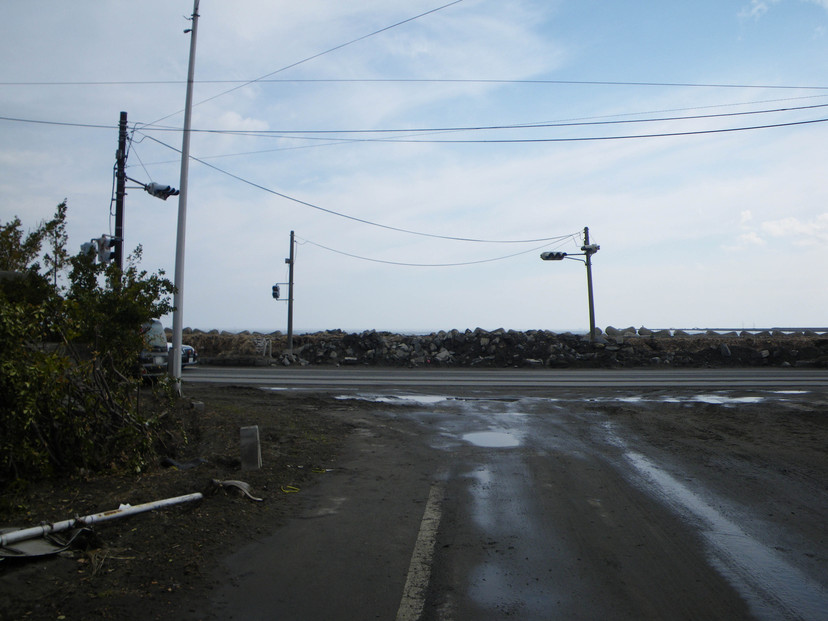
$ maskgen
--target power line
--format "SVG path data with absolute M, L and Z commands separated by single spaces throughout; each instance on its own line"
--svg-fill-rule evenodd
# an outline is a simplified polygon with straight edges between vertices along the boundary
M 693 120 L 701 120 L 799 111 L 826 108 L 828 104 L 813 104 L 813 105 L 700 115 L 664 117 L 637 119 L 623 119 L 596 121 L 564 121 L 478 126 L 464 126 L 421 128 L 352 129 L 332 130 L 249 130 L 191 129 L 191 132 L 254 137 L 271 137 L 280 138 L 291 137 L 295 134 L 364 134 L 423 133 L 484 131 L 514 129 L 538 129 L 575 127 L 648 123 Z M 141 131 L 181 132 L 181 128 L 165 127 L 150 127 L 144 126 Z M 338 139 L 326 136 L 325 140 L 336 140 Z
M 472 78 L 468 79 L 436 78 L 287 78 L 269 79 L 270 76 L 394 27 L 407 22 L 404 21 L 307 58 L 259 78 L 251 79 L 206 79 L 194 80 L 194 84 L 239 84 L 236 88 L 217 94 L 213 99 L 253 83 L 364 83 L 461 84 L 552 85 L 597 86 L 621 86 L 701 88 L 791 90 L 828 90 L 828 86 L 808 85 L 713 83 L 692 83 L 635 81 L 580 80 L 528 79 L 494 79 Z M 77 81 L 8 81 L 0 82 L 0 86 L 119 86 L 142 85 L 181 85 L 187 80 L 144 80 L 84 81 Z M 436 11 L 452 5 L 446 5 L 430 11 Z M 408 20 L 418 19 L 427 13 Z
M 487 144 L 575 142 L 579 142 L 687 136 L 768 129 L 821 123 L 828 121 L 828 117 L 808 120 L 751 126 L 690 131 L 624 135 L 551 138 L 499 139 L 452 139 L 388 138 L 341 138 L 329 137 L 315 139 L 320 140 L 356 142 L 420 143 L 467 144 Z M 37 120 L 0 116 L 0 120 L 58 126 L 104 129 L 110 130 L 118 128 L 116 126 Z M 220 133 L 234 135 L 256 135 L 227 131 L 211 131 L 211 133 Z M 170 148 L 167 144 L 144 133 L 146 137 Z M 294 136 L 275 135 L 279 138 L 297 138 Z M 197 158 L 193 158 L 201 163 L 211 167 L 213 166 Z M 304 137 L 305 140 L 314 140 L 314 138 Z M 216 169 L 227 174 L 224 170 Z M 431 130 L 437 132 L 442 130 Z
M 659 114 L 671 112 L 676 112 L 748 105 L 805 99 L 824 98 L 823 94 L 803 97 L 785 98 L 734 103 L 656 110 L 568 119 L 546 122 L 550 123 L 566 123 L 566 122 L 616 118 L 626 116 L 639 116 L 647 114 Z M 352 139 L 345 140 L 332 138 L 333 142 L 328 141 L 311 144 L 298 145 L 221 154 L 201 156 L 202 159 L 212 159 L 288 151 L 340 145 L 356 141 Z M 537 125 L 537 123 L 528 123 L 513 126 L 517 128 L 527 127 L 531 125 Z M 173 160 L 153 162 L 151 164 L 162 164 L 173 163 Z M 300 139 L 300 137 L 292 136 L 277 136 L 283 139 Z M 808 107 L 791 108 L 791 110 L 804 109 Z M 699 117 L 678 117 L 683 118 L 701 118 Z M 260 136 L 268 138 L 272 136 Z M 440 133 L 438 130 L 433 133 Z M 301 138 L 307 140 L 311 138 Z
M 68 122 L 63 122 L 43 120 L 28 119 L 15 117 L 0 116 L 0 120 L 14 122 L 59 126 L 74 127 L 112 130 L 113 129 L 118 129 L 118 125 L 108 124 L 110 125 Z
M 431 139 L 409 138 L 359 138 L 339 139 L 331 137 L 325 138 L 325 140 L 359 142 L 440 144 L 505 144 L 538 143 L 582 142 L 674 137 L 725 133 L 806 125 L 827 122 L 828 118 L 806 120 L 763 125 L 675 132 L 623 135 L 570 137 L 548 138 L 499 139 Z M 213 167 L 202 160 L 196 160 L 203 164 Z M 313 138 L 304 138 L 309 140 Z
M 458 139 L 428 139 L 430 140 L 399 138 L 371 139 L 360 140 L 367 142 L 416 143 L 467 144 L 478 144 L 489 143 L 494 144 L 527 143 L 579 142 L 672 137 L 723 133 L 796 126 L 821 123 L 828 121 L 828 117 L 810 120 L 753 126 L 678 132 L 609 136 L 554 138 L 526 139 L 481 139 L 477 140 L 469 139 L 464 140 Z
M 329 136 L 323 138 L 301 137 L 305 140 L 322 140 L 338 142 L 434 143 L 439 144 L 504 144 L 527 143 L 581 142 L 685 136 L 724 133 L 797 126 L 827 122 L 828 118 L 815 119 L 762 125 L 678 132 L 601 136 L 590 136 L 549 138 L 481 139 L 450 139 L 392 138 L 337 138 Z M 439 132 L 472 131 L 491 129 L 510 129 L 552 127 L 564 127 L 591 124 L 552 124 L 525 126 L 527 125 L 491 127 L 419 130 L 383 130 L 387 132 L 408 131 L 415 132 L 424 131 Z M 116 126 L 39 120 L 0 116 L 0 120 L 58 126 L 90 128 L 111 130 Z M 298 138 L 281 134 L 264 134 L 260 132 L 241 132 L 226 130 L 195 130 L 197 132 L 259 137 Z M 798 110 L 826 106 L 821 105 L 805 107 L 754 112 L 732 113 L 717 115 L 702 115 L 695 117 L 677 117 L 673 120 L 698 119 L 745 114 Z M 644 120 L 638 119 L 623 122 L 663 121 L 671 119 L 656 119 Z M 199 158 L 193 158 L 203 164 L 211 166 Z M 161 141 L 154 139 L 160 144 L 170 147 Z M 380 131 L 378 130 L 358 130 L 362 131 Z M 229 173 L 217 168 L 220 172 Z M 145 133 L 148 138 L 153 138 Z
M 295 67 L 320 57 L 392 29 L 402 25 L 463 2 L 465 0 L 453 0 L 453 1 L 415 16 L 406 19 L 357 38 L 313 55 L 252 80 L 246 82 L 196 103 L 196 106 L 210 101 L 251 84 L 259 82 L 271 76 Z M 159 119 L 152 124 L 165 120 L 183 111 L 179 110 Z
M 550 246 L 550 244 L 546 244 L 524 251 L 503 256 L 479 260 L 453 263 L 414 263 L 385 260 L 367 257 L 338 250 L 303 238 L 303 242 L 337 254 L 360 260 L 396 266 L 413 267 L 455 267 L 494 262 L 507 259 L 537 251 Z M 573 238 L 579 234 L 575 233 L 563 237 L 562 239 Z
M 225 170 L 191 155 L 190 158 L 214 170 L 255 188 L 304 206 L 336 216 L 379 228 L 425 237 L 455 241 L 482 243 L 513 244 L 524 243 L 549 242 L 558 241 L 569 236 L 563 236 L 517 240 L 496 240 L 471 238 L 434 234 L 386 225 L 371 221 L 316 205 L 290 196 L 257 183 Z M 146 137 L 169 149 L 181 153 L 178 149 L 148 135 Z
M 612 125 L 631 123 L 641 123 L 697 120 L 789 112 L 826 108 L 828 104 L 813 104 L 813 105 L 700 115 L 646 118 L 638 119 L 594 120 L 608 117 L 589 117 L 584 120 L 573 120 L 480 126 L 464 126 L 425 128 L 348 129 L 332 130 L 230 130 L 193 128 L 191 132 L 214 134 L 259 137 L 292 138 L 296 134 L 356 134 L 379 133 L 428 133 L 501 130 L 508 129 L 532 129 Z M 32 119 L 17 117 L 0 116 L 0 120 L 25 123 L 97 129 L 117 129 L 117 125 L 98 124 Z M 133 133 L 140 124 L 142 132 L 154 131 L 173 132 L 181 132 L 181 127 L 161 127 L 149 124 L 135 123 Z M 767 101 L 736 104 L 723 104 L 692 108 L 684 108 L 679 110 L 688 110 L 720 107 L 726 105 L 748 105 L 754 103 L 770 103 Z M 358 139 L 343 139 L 327 136 L 321 140 L 344 140 L 358 143 Z M 672 110 L 624 114 L 629 115 L 655 114 Z M 622 115 L 610 115 L 616 117 Z

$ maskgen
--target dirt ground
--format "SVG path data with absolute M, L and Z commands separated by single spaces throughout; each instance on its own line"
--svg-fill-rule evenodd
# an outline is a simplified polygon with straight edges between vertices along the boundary
M 122 503 L 136 504 L 196 492 L 206 492 L 203 500 L 96 525 L 83 546 L 52 557 L 29 560 L 10 559 L 0 562 L 0 619 L 166 619 L 193 613 L 200 600 L 217 587 L 213 572 L 219 559 L 241 545 L 274 531 L 299 509 L 302 492 L 338 467 L 337 457 L 356 425 L 352 422 L 383 404 L 337 400 L 320 394 L 268 392 L 253 388 L 192 385 L 187 397 L 205 403 L 204 408 L 185 410 L 184 420 L 189 440 L 187 450 L 170 457 L 182 464 L 198 458 L 205 461 L 192 468 L 161 467 L 130 476 L 77 478 L 36 486 L 17 496 L 5 494 L 0 498 L 0 525 L 28 526 L 116 508 Z M 674 404 L 655 407 L 653 403 L 593 404 L 649 444 L 694 468 L 714 468 L 733 473 L 733 495 L 762 496 L 763 479 L 774 477 L 789 481 L 790 497 L 767 498 L 767 515 L 811 511 L 813 503 L 796 490 L 820 489 L 824 493 L 828 460 L 828 401 L 823 394 L 815 397 L 796 406 L 785 405 L 786 416 L 778 417 L 777 406 L 751 406 L 749 412 L 733 406 L 723 418 L 719 408 L 702 404 Z M 239 460 L 239 426 L 259 424 L 264 465 L 261 470 L 241 472 Z M 232 488 L 212 489 L 211 480 L 244 480 L 264 502 L 253 501 Z M 824 539 L 825 533 L 813 533 L 817 540 Z
M 78 478 L 37 485 L 18 495 L 4 493 L 0 500 L 0 526 L 27 527 L 115 509 L 126 503 L 133 505 L 203 491 L 203 500 L 96 524 L 82 549 L 36 559 L 8 559 L 0 562 L 0 619 L 168 619 L 184 601 L 211 587 L 208 575 L 214 559 L 264 531 L 274 529 L 290 514 L 302 489 L 312 484 L 334 463 L 338 449 L 350 432 L 350 426 L 340 414 L 353 406 L 346 403 L 295 394 L 274 396 L 258 389 L 225 387 L 189 386 L 187 397 L 205 404 L 204 410 L 187 409 L 183 415 L 189 442 L 185 452 L 169 456 L 182 465 L 199 458 L 206 461 L 190 469 L 158 466 L 138 475 Z M 259 424 L 263 465 L 260 470 L 241 472 L 239 454 L 239 427 Z M 261 502 L 252 501 L 234 488 L 214 488 L 211 480 L 244 480 Z

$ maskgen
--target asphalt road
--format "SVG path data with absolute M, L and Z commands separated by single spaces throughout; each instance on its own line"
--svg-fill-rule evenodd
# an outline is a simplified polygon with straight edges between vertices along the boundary
M 380 387 L 449 390 L 453 388 L 489 390 L 565 388 L 646 388 L 665 387 L 719 389 L 763 389 L 828 388 L 828 370 L 790 368 L 636 369 L 470 369 L 464 368 L 422 369 L 342 367 L 195 367 L 186 369 L 183 375 L 183 382 L 210 382 L 253 385 L 290 389 L 354 389 Z
M 704 389 L 589 390 L 563 387 L 554 397 L 518 396 L 510 382 L 506 393 L 457 398 L 441 390 L 493 374 L 449 372 L 455 383 L 433 384 L 447 374 L 428 372 L 398 391 L 388 388 L 412 373 L 231 372 L 268 387 L 276 378 L 337 383 L 323 385 L 347 389 L 357 382 L 387 387 L 381 393 L 349 391 L 336 397 L 353 405 L 347 415 L 355 430 L 339 463 L 313 487 L 296 495 L 297 516 L 275 532 L 240 550 L 216 570 L 217 588 L 212 599 L 196 609 L 194 618 L 483 621 L 499 619 L 823 619 L 828 606 L 828 543 L 824 519 L 828 512 L 825 411 L 827 392 L 792 387 L 771 373 L 724 372 L 730 382 L 762 381 L 762 390 L 721 390 L 714 372 L 680 373 Z M 640 386 L 632 373 L 553 372 L 570 382 L 622 380 Z M 543 374 L 508 372 L 514 382 L 541 382 Z M 821 381 L 822 374 L 796 372 L 784 381 Z M 671 374 L 658 373 L 648 381 L 666 381 Z

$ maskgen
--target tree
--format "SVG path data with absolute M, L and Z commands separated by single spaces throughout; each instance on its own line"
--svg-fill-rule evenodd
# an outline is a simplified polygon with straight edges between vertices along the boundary
M 159 420 L 152 411 L 140 411 L 136 397 L 140 386 L 137 361 L 142 348 L 141 325 L 152 318 L 169 313 L 173 284 L 160 272 L 151 275 L 137 267 L 142 255 L 140 247 L 131 255 L 123 272 L 116 264 L 98 265 L 87 255 L 68 256 L 65 228 L 67 209 L 65 201 L 58 205 L 54 217 L 25 234 L 19 217 L 0 227 L 0 482 L 32 478 L 79 468 L 98 469 L 121 466 L 140 467 L 150 458 Z M 63 288 L 59 284 L 64 275 L 68 284 Z

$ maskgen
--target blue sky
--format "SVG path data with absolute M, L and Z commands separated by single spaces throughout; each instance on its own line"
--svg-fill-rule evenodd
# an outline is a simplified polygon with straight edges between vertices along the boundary
M 286 282 L 290 230 L 297 232 L 294 328 L 298 331 L 321 329 L 427 331 L 457 328 L 587 330 L 586 269 L 578 261 L 542 262 L 540 251 L 558 249 L 577 254 L 584 226 L 601 248 L 592 261 L 597 326 L 698 327 L 825 326 L 828 216 L 825 175 L 828 135 L 828 105 L 828 0 L 702 1 L 693 3 L 496 0 L 364 0 L 360 3 L 201 0 L 193 120 L 194 133 L 190 154 L 204 161 L 190 166 L 183 324 L 195 328 L 286 330 L 287 304 L 270 298 L 271 284 Z M 128 111 L 132 138 L 128 176 L 179 186 L 181 134 L 188 54 L 191 0 L 33 1 L 2 3 L 0 16 L 0 222 L 18 215 L 30 226 L 52 214 L 57 203 L 68 198 L 71 247 L 112 230 L 110 203 L 119 111 Z M 174 274 L 177 198 L 164 202 L 131 188 L 126 199 L 126 247 L 143 246 L 143 268 Z M 509 241 L 561 237 L 558 242 L 488 243 L 448 240 L 443 237 Z M 464 264 L 428 267 L 396 264 Z

